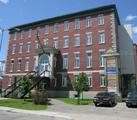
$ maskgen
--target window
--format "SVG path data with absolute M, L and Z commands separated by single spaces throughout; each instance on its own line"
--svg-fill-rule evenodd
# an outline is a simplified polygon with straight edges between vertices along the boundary
M 44 39 L 44 45 L 47 46 L 49 45 L 48 40 L 47 38 L 45 41 Z
M 19 47 L 19 53 L 22 53 L 23 49 L 23 44 L 20 44 Z
M 86 17 L 86 27 L 91 27 L 92 25 L 92 21 L 91 17 Z
M 24 39 L 24 31 L 21 31 L 21 39 Z
M 8 82 L 8 86 L 11 86 L 12 84 L 12 79 L 13 78 L 9 77 Z
M 67 87 L 67 75 L 63 74 L 65 75 L 62 75 L 62 87 Z
M 100 49 L 99 52 L 99 63 L 100 67 L 104 67 L 104 62 L 105 64 L 104 57 L 103 55 L 105 54 L 105 50 L 104 49 Z
M 32 33 L 32 29 L 29 29 L 28 34 L 28 38 L 31 38 Z
M 37 59 L 38 58 L 34 57 L 33 70 L 35 71 L 37 67 Z
M 64 54 L 63 55 L 63 69 L 67 69 L 68 67 L 68 54 L 66 53 Z
M 104 32 L 99 32 L 99 43 L 105 43 L 105 36 Z
M 80 19 L 75 19 L 75 29 L 80 29 Z
M 48 34 L 49 32 L 49 25 L 45 25 L 45 34 Z
M 10 72 L 12 72 L 14 68 L 14 60 L 11 60 L 10 67 Z
M 86 33 L 86 43 L 87 45 L 91 45 L 92 43 L 92 33 Z
M 40 36 L 40 27 L 37 27 L 36 30 L 36 35 L 39 36 Z
M 54 38 L 54 40 L 53 47 L 57 49 L 58 47 L 58 38 Z
M 87 52 L 86 55 L 86 64 L 87 68 L 93 67 L 92 66 L 92 52 Z
M 67 48 L 69 45 L 69 41 L 68 37 L 64 37 L 63 40 L 64 38 L 63 42 L 64 40 L 64 48 Z
M 22 70 L 21 69 L 21 59 L 19 59 L 18 62 L 18 71 Z
M 12 52 L 12 54 L 15 54 L 16 49 L 16 45 L 13 45 Z
M 98 15 L 98 25 L 104 25 L 104 15 L 102 14 L 103 15 Z
M 88 76 L 87 74 L 88 80 L 88 84 L 91 88 L 92 86 L 92 82 L 93 84 L 92 79 L 92 75 L 90 73 Z
M 69 21 L 65 21 L 64 24 L 64 31 L 68 31 L 69 29 Z
M 29 53 L 30 51 L 30 43 L 28 43 L 26 48 L 26 52 Z
M 80 46 L 80 35 L 74 35 L 74 46 Z
M 54 27 L 54 33 L 58 32 L 59 27 L 57 22 L 56 24 L 55 22 Z
M 29 63 L 30 65 L 29 59 L 26 59 L 25 67 L 25 71 L 29 71 Z
M 74 58 L 74 68 L 80 68 L 80 53 L 75 53 Z
M 101 87 L 105 87 L 106 86 L 106 82 L 105 75 L 101 74 L 100 77 L 100 85 Z
M 36 41 L 35 45 L 35 49 L 36 49 L 40 46 L 39 45 Z
M 14 35 L 14 40 L 18 39 L 17 38 L 17 32 L 15 32 Z

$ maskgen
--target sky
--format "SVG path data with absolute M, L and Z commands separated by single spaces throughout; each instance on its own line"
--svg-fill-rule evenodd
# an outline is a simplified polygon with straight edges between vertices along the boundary
M 80 11 L 97 7 L 112 4 L 116 4 L 121 23 L 122 24 L 132 24 L 133 30 L 133 42 L 136 43 L 137 43 L 137 0 L 0 0 L 0 28 L 6 29 L 4 31 L 2 44 L 2 48 L 0 52 L 0 60 L 2 59 L 6 59 L 8 42 L 8 33 L 7 29 L 11 27 L 35 21 L 53 17 L 66 14 Z

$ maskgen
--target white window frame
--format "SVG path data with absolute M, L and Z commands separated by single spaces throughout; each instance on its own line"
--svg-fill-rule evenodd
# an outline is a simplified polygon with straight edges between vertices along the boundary
M 26 58 L 25 63 L 25 71 L 29 71 L 30 63 L 30 62 L 29 58 Z
M 86 26 L 87 28 L 92 27 L 92 20 L 91 16 L 86 17 L 86 21 L 85 19 L 86 23 Z
M 44 39 L 44 45 L 47 46 L 49 45 L 49 40 L 48 39 Z
M 59 23 L 55 23 L 54 26 L 54 33 L 57 33 L 59 30 Z
M 21 40 L 23 40 L 25 36 L 25 31 L 23 29 L 20 34 L 21 34 L 21 38 L 20 36 Z
M 98 15 L 98 25 L 104 25 L 104 16 L 105 15 L 102 14 Z
M 91 68 L 92 67 L 92 63 L 93 60 L 92 55 L 92 51 L 86 51 L 86 66 L 87 68 Z M 90 61 L 89 60 L 88 55 L 90 52 L 91 56 Z M 91 62 L 90 64 L 90 66 L 88 62 Z M 88 61 L 87 59 L 88 57 Z
M 105 49 L 99 49 L 99 65 L 100 67 L 105 67 L 105 58 L 103 57 L 103 55 L 100 54 L 101 52 L 104 52 L 105 55 Z M 102 61 L 104 61 L 102 62 Z M 103 57 L 103 58 L 102 57 Z M 103 64 L 102 63 L 103 63 Z
M 36 27 L 35 32 L 36 36 L 40 36 L 40 27 Z
M 92 32 L 87 32 L 86 35 L 86 45 L 92 45 L 92 42 L 93 36 Z M 90 42 L 89 43 L 89 38 L 90 38 Z M 90 37 L 89 37 L 89 36 L 90 36 Z
M 58 37 L 54 37 L 56 38 L 53 38 L 53 47 L 57 49 L 59 48 L 59 41 Z
M 17 71 L 21 71 L 22 66 L 22 59 L 20 57 L 18 60 Z M 21 62 L 18 61 L 20 61 L 21 59 Z
M 31 38 L 32 34 L 32 29 L 29 29 L 28 32 L 28 38 Z
M 68 48 L 69 46 L 69 36 L 64 36 L 63 39 L 63 46 L 64 48 Z M 68 44 L 65 43 L 66 41 L 67 43 Z
M 8 79 L 8 86 L 11 86 L 12 84 L 12 79 L 11 75 Z
M 68 79 L 68 75 L 66 74 L 62 74 L 62 87 L 67 87 Z
M 63 69 L 68 69 L 68 53 L 63 53 Z M 64 60 L 64 56 L 67 56 L 66 60 L 65 58 Z M 66 66 L 65 67 L 65 65 L 66 65 Z
M 89 87 L 93 87 L 93 79 L 92 74 L 87 74 L 88 79 L 88 83 Z
M 80 46 L 80 34 L 74 34 L 74 45 L 75 47 Z M 77 38 L 77 36 L 79 38 L 79 42 Z M 78 43 L 77 44 L 77 42 L 78 42 Z
M 80 52 L 74 52 L 74 67 L 75 69 L 80 68 Z M 79 53 L 79 57 L 76 57 L 76 55 L 78 55 Z M 79 63 L 79 67 L 78 65 Z M 78 62 L 78 63 L 77 64 L 77 62 Z
M 31 48 L 31 44 L 29 43 L 27 43 L 26 50 L 27 53 L 30 53 Z
M 14 68 L 14 59 L 11 59 L 10 62 L 10 72 L 13 72 Z M 13 62 L 12 63 L 12 61 L 13 61 Z
M 75 19 L 75 29 L 80 29 L 80 19 L 78 18 L 79 19 Z
M 23 43 L 20 43 L 19 45 L 19 53 L 22 53 L 23 51 Z M 22 49 L 20 49 L 21 47 L 20 46 L 22 46 Z
M 14 34 L 13 39 L 16 40 L 17 40 L 17 38 L 18 32 L 14 32 Z
M 12 54 L 15 54 L 16 50 L 16 44 L 13 44 L 12 49 Z
M 49 25 L 45 25 L 45 34 L 49 34 Z
M 69 21 L 64 21 L 64 31 L 69 31 Z
M 100 87 L 106 87 L 106 78 L 104 74 L 100 74 Z M 104 80 L 103 80 L 103 82 L 102 82 L 102 76 Z M 102 83 L 104 83 L 102 84 Z
M 98 32 L 99 34 L 99 44 L 104 44 L 106 40 L 104 39 L 106 39 L 105 36 L 105 31 L 103 30 Z

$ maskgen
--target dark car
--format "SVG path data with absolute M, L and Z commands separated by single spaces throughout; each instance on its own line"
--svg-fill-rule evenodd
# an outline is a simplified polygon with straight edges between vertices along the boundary
M 132 92 L 128 93 L 126 101 L 126 106 L 129 107 L 133 106 L 137 106 L 137 92 Z
M 113 92 L 101 92 L 97 93 L 97 94 L 93 99 L 93 103 L 94 101 L 95 106 L 104 105 L 108 105 L 112 106 L 117 104 L 116 98 L 116 94 Z

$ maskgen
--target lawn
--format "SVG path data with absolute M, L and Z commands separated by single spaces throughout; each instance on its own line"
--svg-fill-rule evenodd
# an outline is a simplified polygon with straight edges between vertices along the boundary
M 47 108 L 47 105 L 37 105 L 33 104 L 32 100 L 30 99 L 26 99 L 25 101 L 22 99 L 7 99 L 3 100 L 0 100 L 0 106 L 10 107 L 19 109 L 32 110 L 43 110 Z
M 57 98 L 55 99 L 60 100 L 68 104 L 78 105 L 77 103 L 77 99 L 73 98 Z M 80 104 L 79 105 L 89 105 L 93 103 L 94 102 L 90 99 L 82 99 L 84 100 L 80 99 Z

